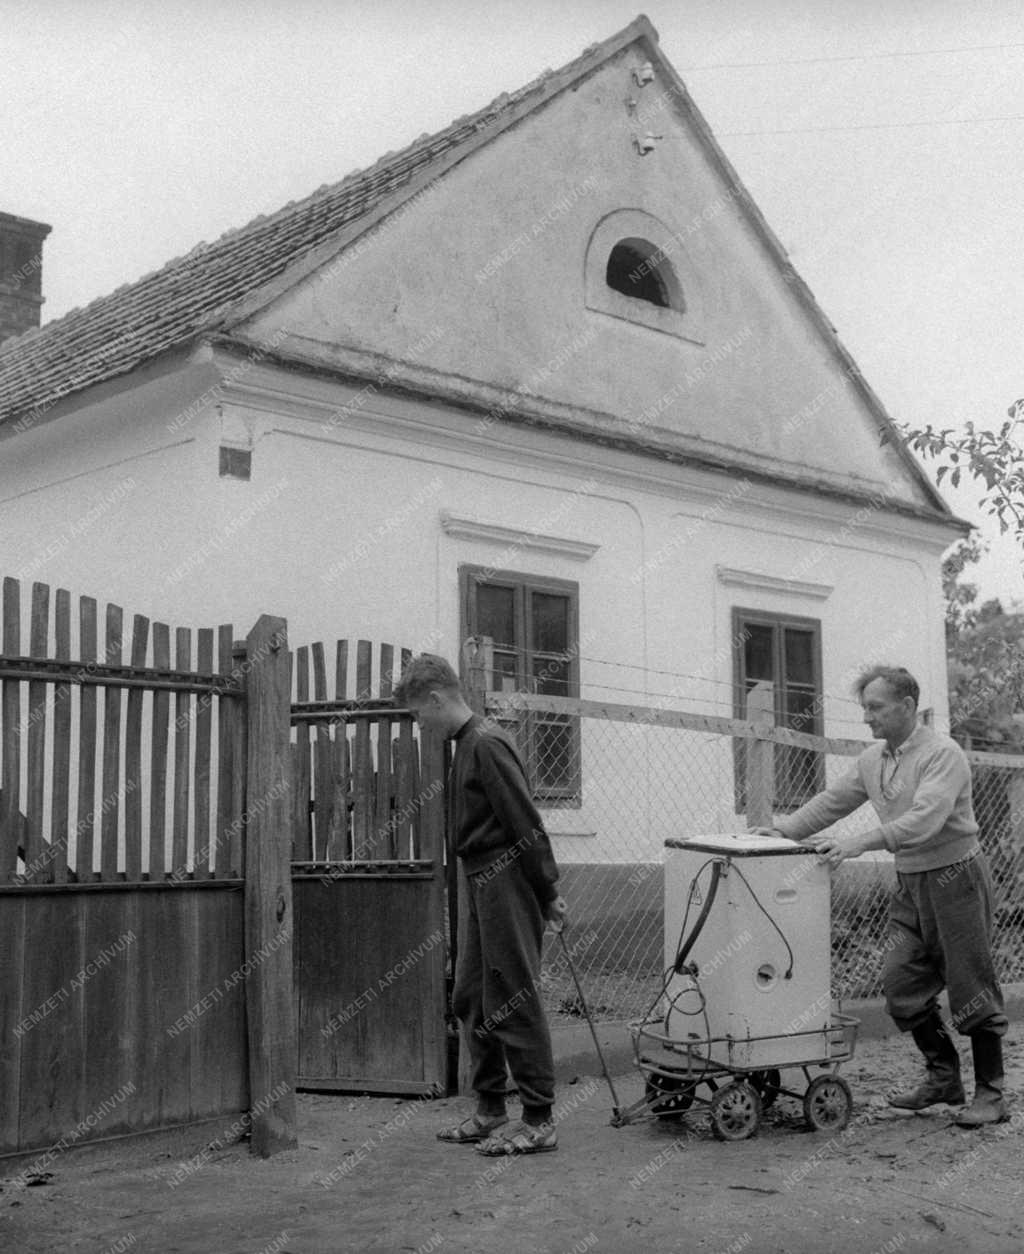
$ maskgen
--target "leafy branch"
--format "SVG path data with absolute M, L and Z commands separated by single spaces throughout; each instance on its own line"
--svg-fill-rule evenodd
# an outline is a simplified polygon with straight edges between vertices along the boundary
M 996 430 L 977 428 L 973 422 L 967 422 L 963 432 L 956 432 L 952 428 L 936 429 L 930 423 L 922 429 L 911 428 L 905 424 L 896 424 L 897 432 L 912 451 L 942 461 L 936 472 L 936 480 L 940 485 L 947 475 L 952 486 L 959 487 L 964 471 L 985 486 L 980 502 L 983 509 L 998 521 L 1002 533 L 1011 531 L 1024 547 L 1024 398 L 1020 398 L 1008 409 L 1009 418 Z M 882 444 L 889 442 L 888 433 L 883 433 Z

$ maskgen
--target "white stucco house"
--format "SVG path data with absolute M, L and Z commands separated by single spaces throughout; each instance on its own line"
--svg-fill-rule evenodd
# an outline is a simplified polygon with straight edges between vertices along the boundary
M 754 679 L 775 681 L 780 715 L 807 730 L 855 734 L 832 722 L 828 694 L 847 691 L 851 673 L 880 654 L 914 668 L 940 718 L 946 701 L 940 554 L 965 530 L 900 443 L 880 443 L 890 421 L 731 167 L 644 17 L 572 62 L 365 169 L 178 258 L 151 274 L 0 347 L 0 573 L 67 587 L 173 623 L 233 622 L 245 631 L 262 611 L 287 617 L 291 643 L 364 637 L 455 655 L 468 633 L 495 639 L 495 684 L 638 703 L 671 687 L 680 705 L 729 715 Z M 580 782 L 554 751 L 540 797 L 550 807 L 580 804 Z

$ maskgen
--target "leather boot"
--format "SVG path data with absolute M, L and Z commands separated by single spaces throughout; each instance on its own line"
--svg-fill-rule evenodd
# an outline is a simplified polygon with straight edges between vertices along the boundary
M 1008 1118 L 1003 1094 L 1004 1072 L 1001 1036 L 988 1030 L 978 1030 L 970 1034 L 975 1076 L 975 1094 L 970 1105 L 958 1114 L 955 1122 L 959 1127 L 971 1128 L 1003 1122 Z
M 926 1060 L 927 1076 L 916 1088 L 889 1096 L 889 1104 L 900 1109 L 919 1110 L 938 1104 L 962 1104 L 966 1099 L 960 1076 L 959 1054 L 939 1015 L 936 1014 L 912 1030 L 913 1039 Z

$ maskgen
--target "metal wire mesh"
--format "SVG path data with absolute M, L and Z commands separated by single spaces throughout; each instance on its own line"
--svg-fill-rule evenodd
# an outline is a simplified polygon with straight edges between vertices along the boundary
M 658 996 L 665 966 L 663 930 L 663 851 L 666 838 L 746 831 L 744 775 L 745 755 L 743 738 L 644 721 L 640 710 L 630 722 L 592 715 L 564 715 L 562 733 L 538 732 L 538 713 L 526 709 L 508 724 L 520 743 L 532 781 L 562 788 L 562 800 L 543 811 L 562 872 L 562 886 L 571 912 L 566 938 L 591 1014 L 598 1019 L 631 1018 L 644 1012 Z M 1003 982 L 1024 979 L 1024 771 L 1018 758 L 1005 765 L 991 763 L 992 755 L 968 754 L 973 759 L 975 806 L 996 889 L 994 943 L 999 977 Z M 882 853 L 844 862 L 832 878 L 832 992 L 845 999 L 880 995 L 889 895 L 894 876 L 891 857 Z M 835 743 L 822 741 L 820 750 L 774 744 L 775 811 L 790 811 L 851 769 L 853 757 L 823 750 Z M 561 951 L 548 939 L 542 977 L 548 1010 L 556 1022 L 582 1015 L 582 1005 Z M 866 831 L 878 822 L 868 805 L 835 826 L 837 831 Z

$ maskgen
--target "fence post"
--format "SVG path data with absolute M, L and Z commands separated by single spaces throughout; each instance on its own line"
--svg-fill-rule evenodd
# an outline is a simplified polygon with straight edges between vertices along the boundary
M 246 980 L 252 1153 L 264 1157 L 297 1146 L 294 1087 L 297 1051 L 293 998 L 290 767 L 290 660 L 285 619 L 262 615 L 246 639 L 249 671 L 247 681 L 248 727 L 245 882 L 245 946 L 251 968 Z
M 470 636 L 462 645 L 465 681 L 464 686 L 467 703 L 476 715 L 486 717 L 487 678 L 493 652 L 493 642 L 489 636 Z M 457 1087 L 459 1095 L 469 1095 L 472 1091 L 470 1081 L 470 1055 L 465 1027 L 460 1024 Z M 449 911 L 454 908 L 456 947 L 458 934 L 458 920 L 465 918 L 468 907 L 466 898 L 467 886 L 461 865 L 457 865 L 455 898 L 454 903 L 449 892 Z
M 463 643 L 464 671 L 466 678 L 465 686 L 467 702 L 474 713 L 484 717 L 486 713 L 487 677 L 493 663 L 493 640 L 486 636 L 471 636 Z
M 756 737 L 747 740 L 746 767 L 747 822 L 749 827 L 771 827 L 773 820 L 775 773 L 774 755 L 775 745 L 771 739 Z M 747 693 L 746 719 L 754 724 L 759 732 L 770 732 L 774 727 L 774 686 L 770 682 L 760 681 Z

